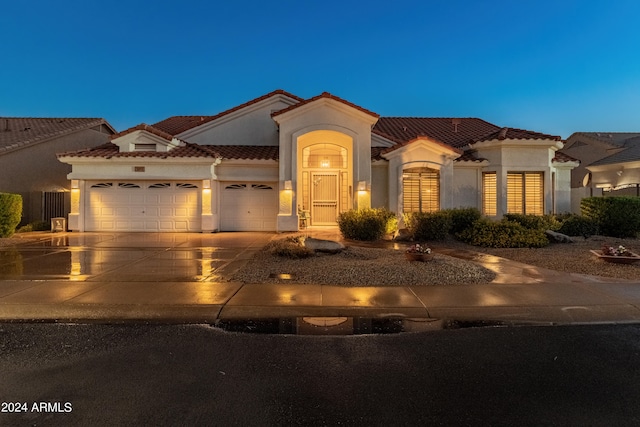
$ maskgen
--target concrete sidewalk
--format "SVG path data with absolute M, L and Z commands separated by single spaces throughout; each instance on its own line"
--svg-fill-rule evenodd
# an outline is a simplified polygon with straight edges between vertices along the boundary
M 115 323 L 134 321 L 172 323 L 212 323 L 222 319 L 273 318 L 310 316 L 323 317 L 402 317 L 523 323 L 640 322 L 640 283 L 557 272 L 475 252 L 441 250 L 444 254 L 468 259 L 496 272 L 496 279 L 488 285 L 387 287 L 352 287 L 286 284 L 281 285 L 247 284 L 227 282 L 222 279 L 246 263 L 275 235 L 269 233 L 163 234 L 119 233 L 62 233 L 55 235 L 43 234 L 41 239 L 11 248 L 0 248 L 0 321 L 102 322 Z M 315 233 L 319 237 L 329 237 L 325 234 Z

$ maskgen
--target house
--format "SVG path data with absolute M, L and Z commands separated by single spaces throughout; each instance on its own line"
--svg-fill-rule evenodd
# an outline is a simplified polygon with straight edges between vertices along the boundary
M 395 212 L 429 211 L 457 207 L 476 207 L 489 217 L 499 218 L 507 212 L 539 214 L 570 209 L 570 170 L 578 165 L 575 160 L 556 152 L 564 146 L 560 137 L 524 130 L 501 127 L 477 118 L 435 118 L 385 117 L 326 92 L 307 100 L 282 90 L 277 90 L 213 116 L 175 116 L 151 125 L 141 124 L 112 136 L 111 142 L 95 148 L 58 154 L 60 161 L 71 165 L 72 210 L 69 219 L 69 229 L 83 231 L 247 231 L 251 230 L 294 231 L 299 230 L 301 213 L 308 217 L 309 226 L 335 226 L 339 213 L 356 208 L 385 207 Z
M 69 201 L 69 181 L 67 176 L 71 171 L 71 166 L 57 161 L 55 154 L 59 152 L 97 146 L 109 141 L 109 136 L 116 132 L 103 118 L 24 118 L 0 117 L 0 192 L 21 194 L 23 199 L 23 211 L 22 224 L 40 221 L 48 221 L 53 217 L 65 217 L 70 212 Z
M 608 195 L 623 195 L 640 196 L 640 133 L 583 132 L 575 132 L 566 141 L 562 152 L 580 160 L 580 165 L 572 171 L 571 185 L 574 195 L 573 205 L 575 210 L 579 210 L 579 201 L 582 197 Z

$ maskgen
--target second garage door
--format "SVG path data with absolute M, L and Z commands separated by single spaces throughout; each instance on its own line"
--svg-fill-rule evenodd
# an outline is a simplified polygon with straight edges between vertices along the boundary
M 275 231 L 278 211 L 277 183 L 243 183 L 221 182 L 221 216 L 220 231 Z

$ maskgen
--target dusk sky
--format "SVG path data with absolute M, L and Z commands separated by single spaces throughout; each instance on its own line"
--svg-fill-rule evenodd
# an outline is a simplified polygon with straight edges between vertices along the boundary
M 636 0 L 583 1 L 575 0 L 394 1 L 304 0 L 258 1 L 77 0 L 4 2 L 0 12 L 0 117 L 103 117 L 119 131 L 143 122 L 151 124 L 173 115 L 213 115 L 280 88 L 306 99 L 326 91 L 384 116 L 449 117 L 479 117 L 497 125 L 525 129 L 567 137 L 575 131 L 640 132 L 640 3 Z

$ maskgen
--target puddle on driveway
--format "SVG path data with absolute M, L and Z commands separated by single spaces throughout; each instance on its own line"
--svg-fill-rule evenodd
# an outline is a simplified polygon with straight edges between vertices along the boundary
M 356 335 L 379 334 L 394 334 L 406 332 L 413 332 L 442 329 L 442 320 L 427 318 L 393 318 L 389 317 L 381 318 L 353 317 L 325 317 L 309 316 L 307 317 L 267 318 L 251 319 L 226 319 L 218 320 L 214 326 L 226 331 L 233 332 L 264 334 L 313 335 Z

